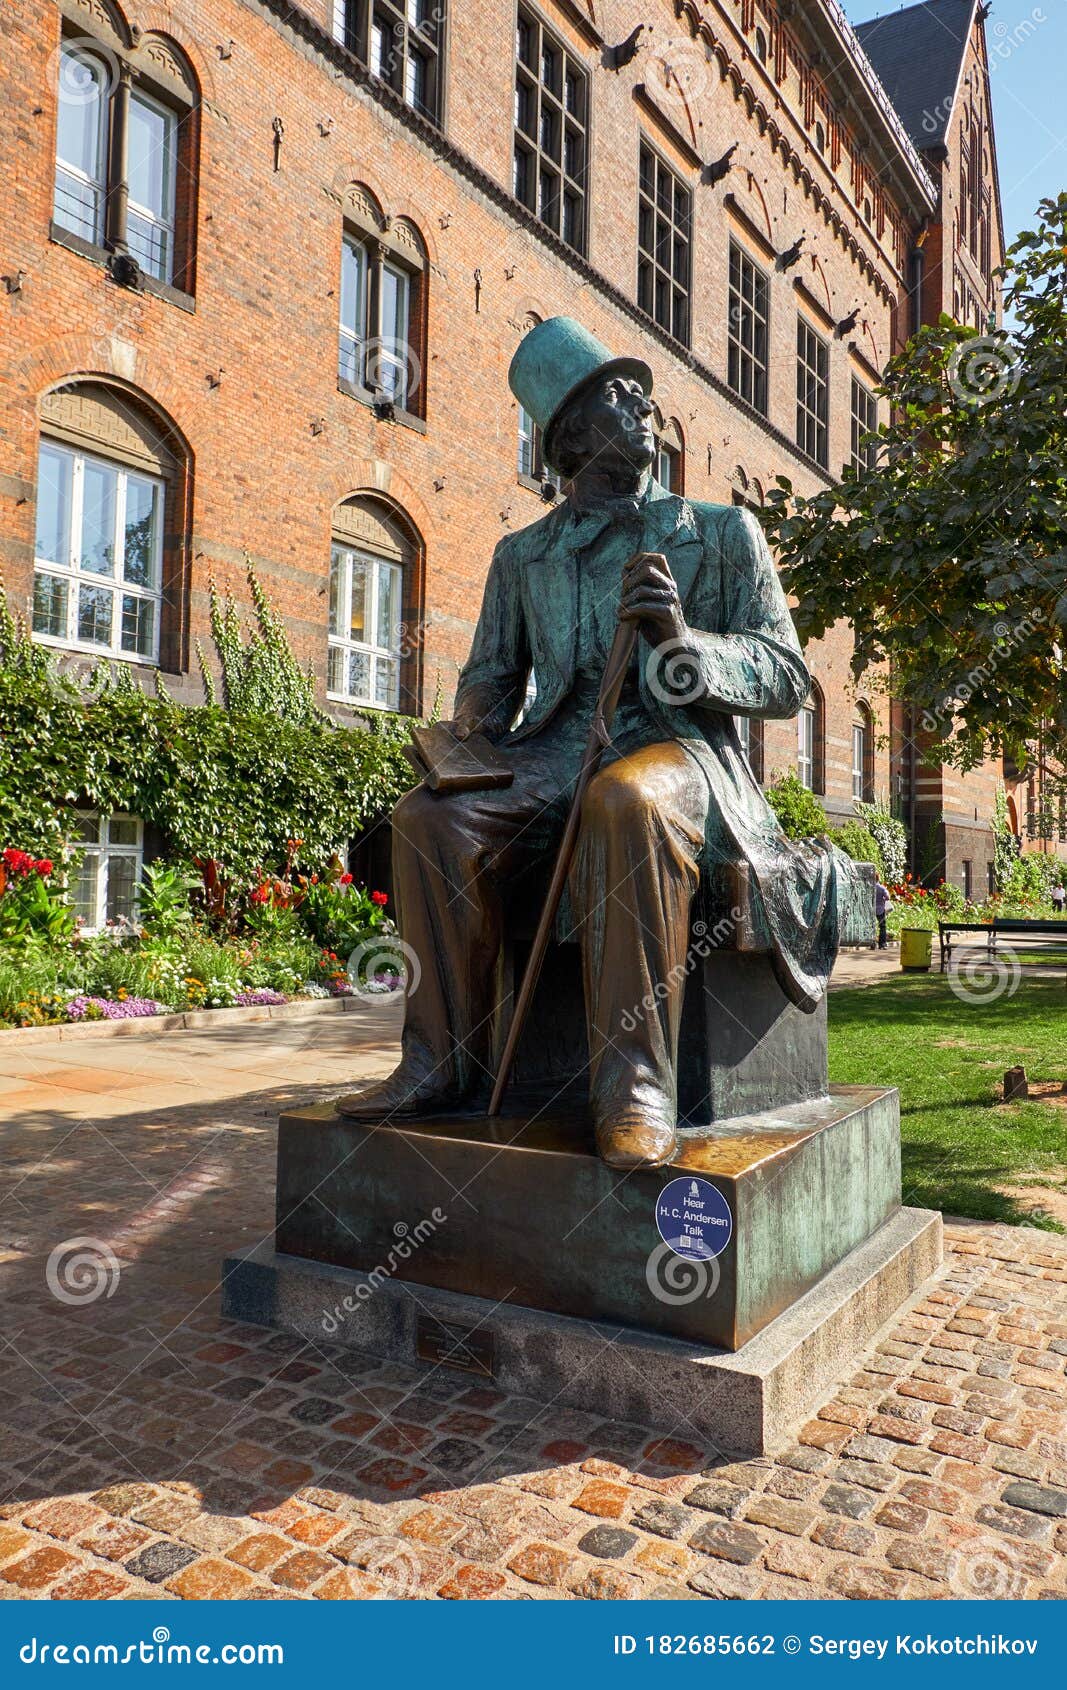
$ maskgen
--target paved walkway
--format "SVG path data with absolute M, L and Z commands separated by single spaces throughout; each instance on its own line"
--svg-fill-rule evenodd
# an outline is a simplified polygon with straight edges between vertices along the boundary
M 218 1266 L 225 1252 L 271 1233 L 275 1117 L 284 1103 L 330 1095 L 355 1076 L 389 1068 L 402 1005 L 381 1001 L 344 1017 L 0 1050 L 0 1596 L 82 1597 L 724 1597 L 1067 1596 L 1067 1242 L 1037 1232 L 985 1226 L 952 1227 L 945 1273 L 880 1336 L 777 1459 L 731 1462 L 682 1425 L 656 1429 L 604 1423 L 576 1411 L 507 1397 L 444 1369 L 413 1371 L 219 1318 Z

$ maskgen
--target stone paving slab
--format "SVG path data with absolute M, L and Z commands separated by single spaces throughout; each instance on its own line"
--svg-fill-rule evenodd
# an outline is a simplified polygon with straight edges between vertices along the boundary
M 1067 1241 L 1038 1231 L 962 1223 L 948 1226 L 946 1266 L 853 1363 L 777 1458 L 733 1460 L 681 1423 L 664 1433 L 514 1397 L 441 1367 L 417 1371 L 220 1317 L 217 1272 L 224 1250 L 268 1237 L 272 1222 L 274 1126 L 280 1107 L 331 1095 L 359 1074 L 388 1068 L 395 1027 L 380 1010 L 355 1038 L 348 1016 L 297 1027 L 267 1023 L 221 1036 L 183 1032 L 158 1043 L 155 1105 L 147 1108 L 120 1086 L 64 1090 L 49 1059 L 47 1087 L 25 1071 L 14 1076 L 34 1098 L 4 1109 L 0 1156 L 0 1597 L 50 1598 L 471 1599 L 1067 1597 Z M 103 1081 L 140 1040 L 98 1046 Z

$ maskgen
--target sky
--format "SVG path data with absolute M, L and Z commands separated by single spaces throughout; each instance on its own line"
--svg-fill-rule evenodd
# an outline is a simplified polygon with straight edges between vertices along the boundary
M 1035 210 L 1040 200 L 1067 189 L 1067 0 L 1044 0 L 1038 5 L 1026 0 L 996 0 L 986 23 L 997 148 L 1006 241 L 1008 245 L 1022 229 L 1033 226 Z M 888 0 L 842 0 L 850 21 L 855 25 L 902 9 Z

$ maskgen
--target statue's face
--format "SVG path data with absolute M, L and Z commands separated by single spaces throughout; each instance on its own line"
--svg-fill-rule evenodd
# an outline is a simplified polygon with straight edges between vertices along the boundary
M 651 466 L 657 453 L 652 420 L 654 406 L 636 380 L 617 375 L 608 375 L 596 382 L 583 397 L 581 405 L 581 420 L 588 435 L 588 462 L 599 461 L 606 467 L 621 461 L 627 466 L 643 470 Z

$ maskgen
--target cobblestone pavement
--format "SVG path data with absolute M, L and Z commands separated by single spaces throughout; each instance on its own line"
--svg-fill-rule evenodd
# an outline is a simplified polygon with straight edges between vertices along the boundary
M 275 1117 L 281 1104 L 331 1094 L 357 1071 L 349 1016 L 311 1026 L 268 1025 L 32 1051 L 32 1076 L 10 1058 L 0 1163 L 0 1595 L 7 1597 L 503 1598 L 1064 1597 L 1067 1593 L 1067 1241 L 1034 1231 L 963 1224 L 949 1228 L 946 1270 L 882 1333 L 776 1459 L 731 1461 L 680 1426 L 646 1429 L 509 1397 L 445 1369 L 413 1371 L 219 1318 L 218 1271 L 224 1253 L 268 1235 L 271 1225 Z M 364 1072 L 388 1067 L 395 1012 L 383 1006 L 362 1025 Z

